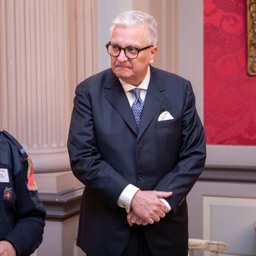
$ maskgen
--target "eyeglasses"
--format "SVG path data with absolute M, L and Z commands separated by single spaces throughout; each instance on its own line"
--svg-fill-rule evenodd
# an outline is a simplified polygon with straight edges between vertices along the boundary
M 146 50 L 147 49 L 153 46 L 154 45 L 150 45 L 143 48 L 138 48 L 131 46 L 130 46 L 123 48 L 115 44 L 113 44 L 110 42 L 106 44 L 107 51 L 110 56 L 114 57 L 118 57 L 120 54 L 122 49 L 123 51 L 124 49 L 125 56 L 129 59 L 134 59 L 138 57 L 140 51 Z

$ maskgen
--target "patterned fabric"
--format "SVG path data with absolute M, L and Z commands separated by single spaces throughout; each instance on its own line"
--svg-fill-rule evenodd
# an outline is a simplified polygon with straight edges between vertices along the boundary
M 137 127 L 138 128 L 139 128 L 142 112 L 142 111 L 144 104 L 143 100 L 140 97 L 140 89 L 136 88 L 134 89 L 133 90 L 133 91 L 135 95 L 135 100 L 132 106 L 132 109 L 135 120 Z
M 246 1 L 240 0 L 233 1 L 211 0 L 204 0 L 204 86 L 203 90 L 204 94 L 204 125 L 206 133 L 207 144 L 216 145 L 256 146 L 256 135 L 255 131 L 256 123 L 256 76 L 248 76 L 247 72 L 247 61 L 246 57 L 247 53 L 247 28 Z

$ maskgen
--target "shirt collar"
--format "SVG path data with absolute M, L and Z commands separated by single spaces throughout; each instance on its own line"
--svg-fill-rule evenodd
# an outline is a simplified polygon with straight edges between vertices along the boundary
M 144 79 L 139 86 L 135 86 L 127 83 L 124 81 L 120 79 L 119 80 L 122 85 L 123 88 L 125 92 L 131 91 L 132 90 L 136 88 L 141 88 L 139 89 L 147 90 L 148 88 L 150 77 L 150 67 L 148 66 L 147 74 L 146 75 Z

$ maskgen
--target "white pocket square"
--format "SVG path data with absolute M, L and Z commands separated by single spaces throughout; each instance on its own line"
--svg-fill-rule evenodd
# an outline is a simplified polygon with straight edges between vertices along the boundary
M 165 111 L 161 113 L 158 119 L 158 121 L 164 121 L 174 119 L 172 115 L 167 111 Z

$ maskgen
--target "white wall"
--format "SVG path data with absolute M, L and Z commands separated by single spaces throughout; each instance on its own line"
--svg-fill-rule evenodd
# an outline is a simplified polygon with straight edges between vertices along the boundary
M 132 10 L 132 0 L 98 0 L 98 21 L 99 25 L 98 38 L 98 43 L 99 53 L 98 57 L 99 67 L 99 71 L 101 71 L 109 67 L 110 67 L 110 59 L 105 47 L 105 46 L 110 40 L 110 36 L 109 29 L 112 23 L 110 22 L 120 13 L 126 11 Z
M 179 17 L 178 21 L 179 31 L 178 55 L 179 71 L 179 75 L 180 75 L 191 81 L 196 97 L 196 104 L 199 115 L 203 122 L 203 0 L 180 0 L 179 3 Z

